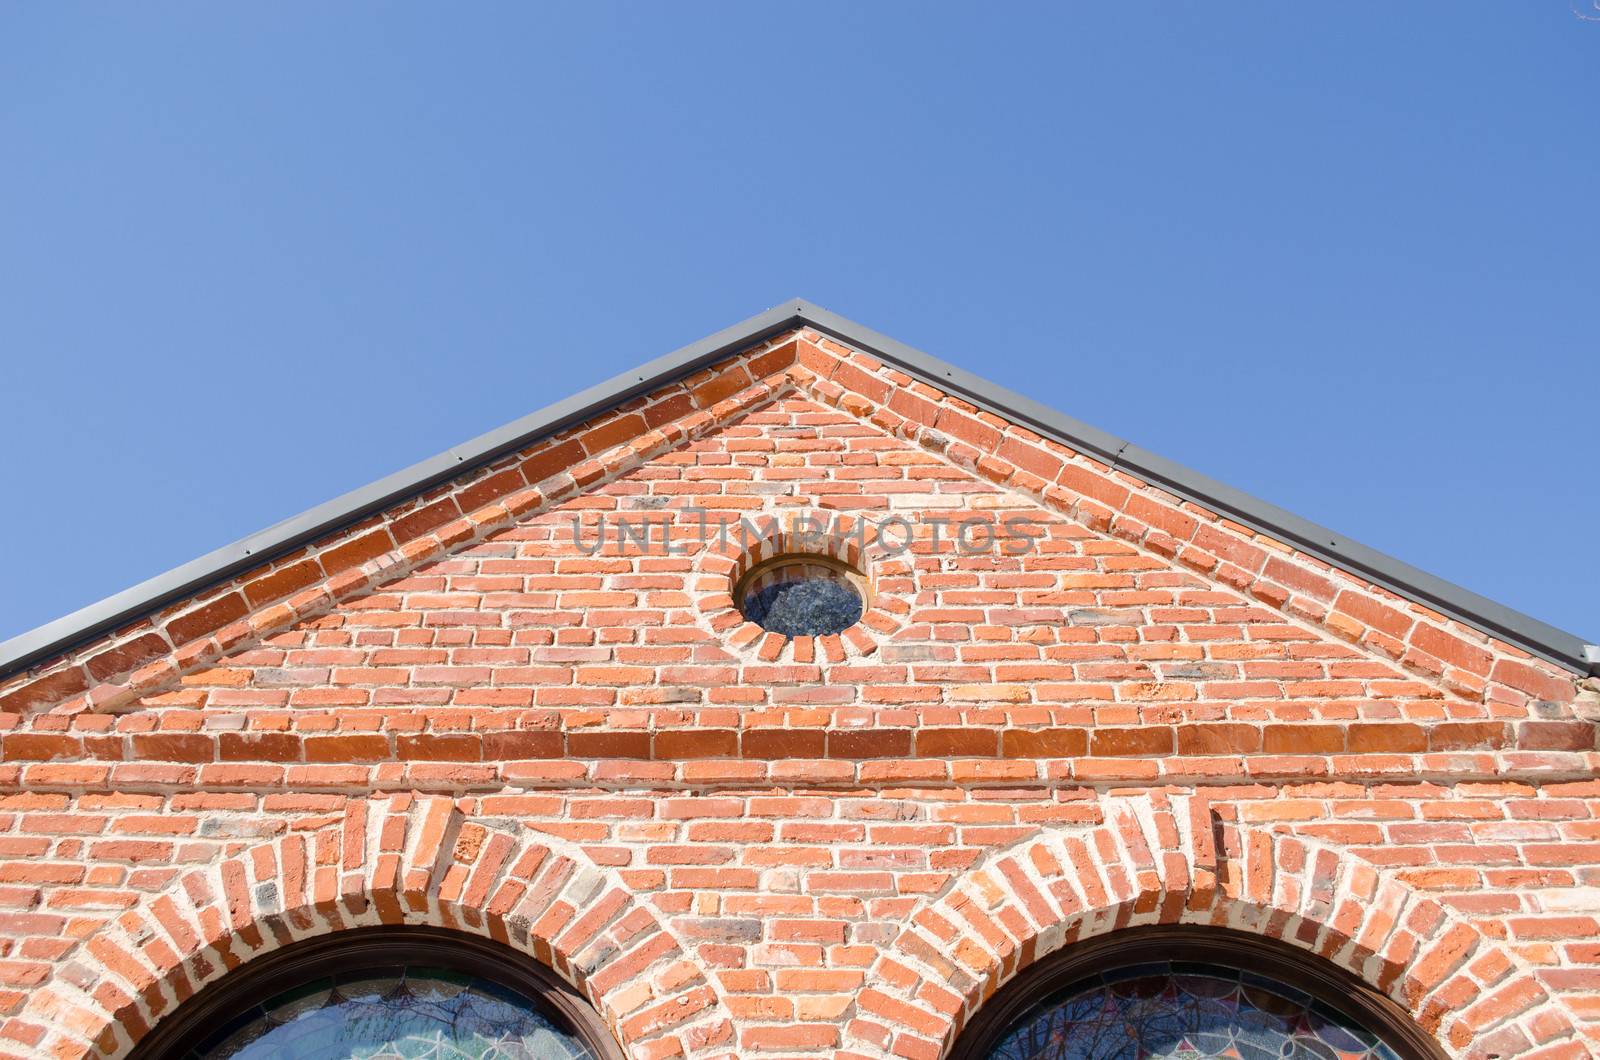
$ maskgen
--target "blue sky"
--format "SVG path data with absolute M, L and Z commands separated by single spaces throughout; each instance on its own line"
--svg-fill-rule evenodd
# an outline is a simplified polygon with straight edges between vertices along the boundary
M 800 295 L 1541 619 L 1600 640 L 1597 340 L 1600 336 L 1600 22 L 1579 21 L 1569 0 L 1452 3 L 942 5 L 901 3 L 534 5 L 7 5 L 0 22 L 0 444 L 8 518 L 0 519 L 0 638 L 26 630 L 774 304 Z

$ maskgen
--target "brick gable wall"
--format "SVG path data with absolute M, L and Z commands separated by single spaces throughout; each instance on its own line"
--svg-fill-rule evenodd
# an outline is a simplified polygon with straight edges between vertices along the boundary
M 403 918 L 496 933 L 582 985 L 634 1056 L 937 1056 L 997 984 L 1067 940 L 1139 922 L 1182 919 L 1256 929 L 1318 951 L 1396 996 L 1458 1056 L 1586 1057 L 1600 1036 L 1600 870 L 1593 692 L 1558 669 L 1019 428 L 809 331 L 780 337 L 0 685 L 0 1036 L 20 1055 L 114 1055 L 201 984 L 264 948 L 338 924 Z M 801 514 L 872 524 L 893 513 L 917 520 L 923 536 L 908 554 L 866 546 L 875 590 L 870 620 L 845 636 L 785 643 L 740 622 L 728 592 L 753 547 L 719 537 L 693 509 L 734 518 Z M 1028 518 L 1039 535 L 1023 555 L 973 554 L 927 540 L 928 517 Z M 670 555 L 616 542 L 616 520 L 649 518 L 686 551 Z

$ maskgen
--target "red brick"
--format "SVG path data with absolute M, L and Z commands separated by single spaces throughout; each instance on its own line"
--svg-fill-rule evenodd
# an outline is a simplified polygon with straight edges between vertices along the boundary
M 1516 746 L 1520 749 L 1535 750 L 1591 751 L 1597 748 L 1597 725 L 1592 721 L 1525 721 L 1517 726 Z
M 88 689 L 88 679 L 83 671 L 75 667 L 61 670 L 38 679 L 24 683 L 0 697 L 0 710 L 19 713 L 32 708 L 52 704 L 83 692 Z
M 1181 725 L 1176 728 L 1177 753 L 1181 755 L 1193 755 L 1202 756 L 1247 754 L 1261 751 L 1261 732 L 1256 726 L 1232 723 L 1206 723 L 1202 724 Z
M 905 729 L 874 729 L 868 730 L 833 731 L 826 735 L 827 757 L 843 759 L 854 759 L 906 757 L 910 754 L 912 732 Z
M 1417 624 L 1411 636 L 1411 644 L 1450 665 L 1463 668 L 1475 674 L 1484 675 L 1489 674 L 1492 657 L 1488 651 L 1481 647 L 1450 635 L 1426 623 Z
M 1501 747 L 1507 745 L 1510 736 L 1508 726 L 1502 723 L 1478 722 L 1463 722 L 1459 723 L 1442 723 L 1432 726 L 1429 731 L 1429 749 L 1435 751 Z
M 975 728 L 951 729 L 928 728 L 916 730 L 916 756 L 923 758 L 969 757 L 993 757 L 999 754 L 999 732 Z
M 219 756 L 222 761 L 258 761 L 281 762 L 299 761 L 302 752 L 301 738 L 291 733 L 245 733 L 223 732 L 218 736 Z
M 700 384 L 693 389 L 693 400 L 700 409 L 706 409 L 745 388 L 750 383 L 750 379 L 742 367 L 733 366 L 716 371 L 707 381 Z
M 487 761 L 501 761 L 558 758 L 565 754 L 564 740 L 560 733 L 552 731 L 503 731 L 485 733 L 483 737 L 483 758 Z
M 385 761 L 392 757 L 388 737 L 373 735 L 310 736 L 304 739 L 304 753 L 306 762 L 340 763 Z
M 647 732 L 574 732 L 567 735 L 567 754 L 576 758 L 624 758 L 647 759 L 651 757 L 651 735 Z
M 579 440 L 589 455 L 594 455 L 630 440 L 645 431 L 647 425 L 640 415 L 617 416 L 604 422 L 580 436 Z
M 471 734 L 435 734 L 400 735 L 395 739 L 396 757 L 402 760 L 457 761 L 479 761 L 482 757 L 483 747 L 481 738 Z
M 647 406 L 642 412 L 647 428 L 653 429 L 694 412 L 693 402 L 687 393 L 680 393 L 670 395 Z
M 14 732 L 0 736 L 0 757 L 5 761 L 47 761 L 60 758 L 72 758 L 83 754 L 84 745 L 80 737 L 61 734 Z
M 1011 758 L 1060 758 L 1081 756 L 1087 753 L 1089 741 L 1087 731 L 1080 729 L 1057 728 L 1043 730 L 1009 729 L 1002 734 L 1002 755 Z
M 170 651 L 170 646 L 164 638 L 154 633 L 148 633 L 91 656 L 85 666 L 95 679 L 103 681 L 132 670 Z
M 1427 731 L 1421 725 L 1397 723 L 1352 724 L 1348 731 L 1348 751 L 1355 752 L 1417 753 L 1428 750 L 1429 742 Z
M 462 490 L 455 499 L 457 507 L 463 512 L 471 512 L 484 505 L 491 503 L 512 492 L 524 488 L 527 484 L 520 469 L 514 468 L 501 471 L 476 481 Z
M 330 576 L 353 567 L 358 566 L 387 553 L 393 546 L 393 542 L 387 530 L 377 530 L 329 549 L 318 557 L 325 572 Z
M 1262 749 L 1266 754 L 1299 755 L 1308 755 L 1338 753 L 1345 751 L 1347 738 L 1345 729 L 1338 725 L 1318 725 L 1303 723 L 1268 724 L 1263 730 Z
M 744 731 L 741 738 L 741 752 L 744 759 L 824 758 L 826 753 L 826 734 L 820 730 L 753 729 Z
M 247 604 L 240 593 L 229 593 L 197 609 L 188 612 L 168 623 L 166 630 L 174 643 L 181 644 L 198 637 L 212 633 L 247 614 Z
M 581 446 L 577 442 L 569 441 L 562 444 L 539 449 L 524 460 L 520 466 L 528 482 L 535 485 L 568 469 L 583 459 L 585 455 Z
M 194 762 L 213 762 L 217 756 L 217 743 L 214 737 L 196 734 L 163 734 L 139 735 L 132 737 L 132 751 L 134 759 L 145 761 Z
M 1412 627 L 1414 619 L 1391 606 L 1374 601 L 1355 592 L 1345 591 L 1334 600 L 1335 609 L 1349 615 L 1364 624 L 1394 637 L 1402 637 Z
M 1503 683 L 1533 696 L 1557 702 L 1566 702 L 1572 700 L 1574 693 L 1573 683 L 1568 677 L 1557 677 L 1535 666 L 1502 658 L 1494 667 L 1491 676 L 1493 680 Z
M 1151 726 L 1143 728 L 1105 728 L 1092 730 L 1090 737 L 1090 754 L 1097 756 L 1152 756 L 1173 754 L 1174 748 L 1174 729 L 1162 726 Z
M 397 519 L 390 530 L 397 545 L 403 545 L 460 517 L 461 512 L 454 497 L 445 497 Z
M 280 599 L 314 584 L 323 577 L 323 570 L 315 560 L 304 559 L 262 574 L 245 582 L 243 591 L 250 606 L 255 607 Z
M 734 730 L 671 730 L 657 732 L 654 738 L 653 757 L 664 760 L 678 760 L 739 757 L 739 733 Z

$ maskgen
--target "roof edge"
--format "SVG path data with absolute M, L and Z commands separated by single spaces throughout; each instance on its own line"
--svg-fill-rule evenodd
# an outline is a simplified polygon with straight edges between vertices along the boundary
M 9 676 L 227 578 L 271 560 L 365 516 L 675 380 L 772 335 L 806 325 L 882 359 L 930 385 L 960 395 L 981 408 L 1145 480 L 1173 494 L 1289 544 L 1313 556 L 1580 675 L 1600 674 L 1600 649 L 1577 636 L 1498 603 L 1087 424 L 802 299 L 793 299 L 365 486 L 349 492 L 65 616 L 0 643 L 0 679 Z
M 935 387 L 958 393 L 977 406 L 1077 450 L 1093 454 L 1116 470 L 1123 470 L 1180 497 L 1291 545 L 1340 569 L 1356 573 L 1385 588 L 1537 656 L 1583 675 L 1600 674 L 1600 649 L 1576 635 L 1508 607 L 1118 437 L 821 308 L 798 303 L 810 325 L 885 359 Z
M 302 512 L 0 644 L 0 679 L 57 655 L 221 581 L 272 560 L 355 521 L 677 379 L 758 341 L 803 324 L 791 301 L 768 310 L 424 460 Z

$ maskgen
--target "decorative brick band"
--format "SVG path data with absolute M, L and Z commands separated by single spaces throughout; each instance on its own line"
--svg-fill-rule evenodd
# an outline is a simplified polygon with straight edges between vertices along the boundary
M 163 894 L 106 923 L 0 1032 L 31 1055 L 62 1059 L 123 1056 L 156 1022 L 212 980 L 249 960 L 298 939 L 368 925 L 423 924 L 488 935 L 550 966 L 589 997 L 632 1058 L 726 1057 L 733 1027 L 716 989 L 615 870 L 601 868 L 574 847 L 500 821 L 466 821 L 449 798 L 401 796 L 352 802 L 342 817 L 313 832 L 290 833 L 179 877 Z
M 837 1060 L 935 1060 L 949 1051 L 967 1021 L 994 992 L 1024 968 L 1077 940 L 1140 925 L 1190 923 L 1229 927 L 1286 941 L 1333 962 L 1391 996 L 1462 1060 L 1577 1060 L 1588 1055 L 1567 1008 L 1501 945 L 1461 918 L 1458 913 L 1346 853 L 1282 832 L 1225 825 L 1217 829 L 1204 797 L 1155 795 L 1110 800 L 1107 823 L 1088 832 L 1053 831 L 989 856 L 920 908 L 868 975 Z

